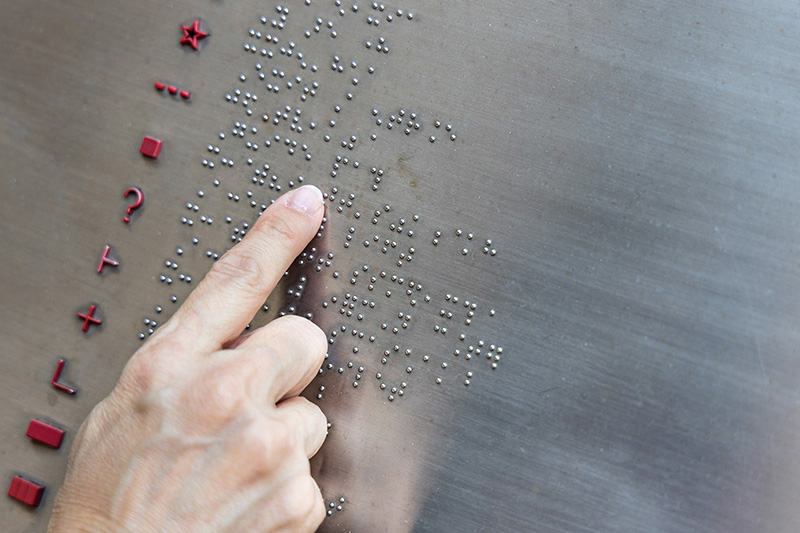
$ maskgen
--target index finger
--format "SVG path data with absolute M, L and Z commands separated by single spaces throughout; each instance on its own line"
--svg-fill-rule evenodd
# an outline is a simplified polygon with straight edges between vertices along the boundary
M 209 352 L 218 350 L 225 343 L 238 337 L 272 291 L 292 262 L 316 234 L 322 221 L 324 209 L 322 193 L 316 187 L 307 185 L 281 196 L 260 216 L 242 241 L 227 252 L 214 264 L 202 281 L 176 313 L 172 320 L 176 320 L 194 346 Z

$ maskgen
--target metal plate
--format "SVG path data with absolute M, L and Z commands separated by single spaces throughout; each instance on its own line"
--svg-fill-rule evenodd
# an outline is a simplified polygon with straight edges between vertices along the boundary
M 252 325 L 259 326 L 282 311 L 311 314 L 333 339 L 328 368 L 307 391 L 333 422 L 328 441 L 312 467 L 332 511 L 322 531 L 796 531 L 800 525 L 798 313 L 800 267 L 798 149 L 800 138 L 798 6 L 784 2 L 548 2 L 408 1 L 373 9 L 371 3 L 291 2 L 283 29 L 276 7 L 252 2 L 5 2 L 0 23 L 0 103 L 2 286 L 0 384 L 4 483 L 20 473 L 49 487 L 39 510 L 2 498 L 4 531 L 43 531 L 65 467 L 67 448 L 86 413 L 110 390 L 150 319 L 162 324 L 203 274 L 261 208 L 301 176 L 332 194 L 325 230 Z M 32 417 L 66 428 L 66 445 L 57 451 L 34 445 L 24 435 Z M 197 52 L 179 44 L 182 25 L 199 18 L 210 32 Z M 123 191 L 133 184 L 145 190 L 145 205 L 125 225 Z M 63 379 L 80 389 L 74 398 L 50 386 L 51 375 L 60 357 L 69 360 Z M 95 302 L 105 323 L 83 334 L 76 314 Z M 145 159 L 137 150 L 145 134 L 165 140 L 159 160 Z M 122 265 L 98 275 L 95 264 L 107 243 Z M 156 80 L 193 92 L 189 101 L 153 89 Z

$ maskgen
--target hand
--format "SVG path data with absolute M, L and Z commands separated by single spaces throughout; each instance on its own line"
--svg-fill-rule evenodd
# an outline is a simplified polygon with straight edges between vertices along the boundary
M 314 531 L 325 516 L 324 500 L 310 473 L 309 460 L 324 442 L 328 422 L 318 407 L 298 395 L 317 374 L 327 348 L 326 335 L 310 321 L 296 316 L 284 316 L 249 334 L 239 336 L 290 265 L 319 229 L 324 211 L 322 195 L 315 187 L 305 186 L 280 197 L 255 223 L 244 240 L 219 259 L 174 316 L 129 360 L 114 390 L 93 410 L 80 429 L 71 450 L 65 482 L 57 496 L 48 531 Z

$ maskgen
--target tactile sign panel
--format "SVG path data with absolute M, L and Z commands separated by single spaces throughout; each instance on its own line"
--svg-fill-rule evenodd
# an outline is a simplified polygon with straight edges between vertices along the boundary
M 4 5 L 0 34 L 13 52 L 0 55 L 2 179 L 3 296 L 0 395 L 5 407 L 0 441 L 10 493 L 0 512 L 10 530 L 44 530 L 64 468 L 71 437 L 92 407 L 110 391 L 129 355 L 164 323 L 218 258 L 246 235 L 259 215 L 280 194 L 308 183 L 322 188 L 326 220 L 250 325 L 253 329 L 285 313 L 313 319 L 328 334 L 329 354 L 305 395 L 323 409 L 331 423 L 327 442 L 311 465 L 329 511 L 322 531 L 709 531 L 796 530 L 800 441 L 797 264 L 800 184 L 795 163 L 800 113 L 793 70 L 800 34 L 792 5 L 738 1 L 714 8 L 678 2 L 576 3 L 527 1 L 380 2 L 292 0 L 287 2 L 55 3 L 32 0 Z

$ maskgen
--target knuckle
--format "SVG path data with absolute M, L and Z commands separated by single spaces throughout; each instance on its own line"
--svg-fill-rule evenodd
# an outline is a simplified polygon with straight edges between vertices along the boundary
M 125 367 L 119 381 L 119 387 L 128 394 L 135 396 L 145 396 L 154 391 L 164 369 L 162 367 L 156 352 L 149 350 L 139 352 L 133 356 Z
M 234 285 L 239 289 L 256 292 L 260 292 L 264 274 L 262 265 L 247 247 L 240 245 L 231 249 L 218 261 L 212 267 L 206 275 L 206 279 L 214 285 Z
M 302 239 L 302 231 L 300 226 L 292 223 L 284 217 L 279 216 L 266 212 L 259 221 L 260 223 L 255 225 L 252 231 L 259 235 L 265 235 L 287 249 L 291 248 L 291 243 Z

